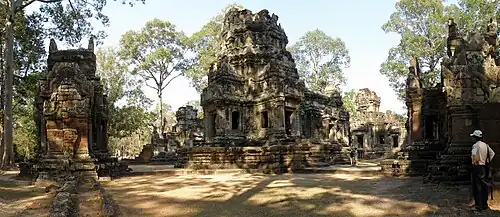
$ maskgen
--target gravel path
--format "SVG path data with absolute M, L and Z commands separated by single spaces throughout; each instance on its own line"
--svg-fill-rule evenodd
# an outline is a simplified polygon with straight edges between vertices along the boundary
M 390 216 L 476 216 L 476 214 L 468 211 L 465 204 L 469 201 L 469 190 L 465 187 L 448 187 L 433 185 L 424 185 L 420 178 L 390 178 L 374 176 L 331 174 L 295 174 L 273 175 L 252 175 L 248 174 L 232 175 L 195 175 L 169 176 L 158 174 L 158 175 L 127 177 L 109 182 L 105 186 L 119 205 L 123 216 L 163 216 L 207 216 L 211 217 L 222 216 L 236 216 L 240 217 L 253 216 L 259 217 L 268 216 L 352 216 L 367 217 Z M 500 205 L 496 200 L 491 202 L 493 210 L 482 213 L 478 216 L 500 216 Z

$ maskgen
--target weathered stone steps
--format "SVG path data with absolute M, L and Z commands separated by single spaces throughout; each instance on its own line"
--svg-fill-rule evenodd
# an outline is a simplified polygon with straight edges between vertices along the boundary
M 107 193 L 100 183 L 94 180 L 93 183 L 93 188 L 99 192 L 99 198 L 102 211 L 102 216 L 105 217 L 115 217 L 120 216 L 119 206 L 118 206 L 112 198 L 111 194 Z
M 109 195 L 97 180 L 91 178 L 90 182 L 80 183 L 77 180 L 65 181 L 61 188 L 53 184 L 47 187 L 46 186 L 46 191 L 55 194 L 50 210 L 49 217 L 69 217 L 88 216 L 90 211 L 92 216 L 115 217 L 120 215 L 119 206 L 115 203 L 110 194 Z M 79 215 L 81 211 L 83 215 Z
M 225 174 L 234 174 L 253 173 L 258 174 L 267 173 L 262 171 L 262 169 L 183 169 L 171 168 L 159 167 L 155 170 L 155 166 L 148 165 L 143 168 L 137 166 L 130 174 L 131 176 L 148 175 L 156 175 L 160 174 L 171 175 L 202 175 Z M 336 165 L 334 166 L 320 167 L 302 168 L 290 169 L 285 172 L 298 173 L 321 173 L 344 174 L 351 174 L 370 175 L 381 174 L 381 167 L 376 165 L 366 166 L 360 166 L 354 167 L 342 165 Z M 269 173 L 273 173 L 270 169 Z
M 50 217 L 76 217 L 78 214 L 78 209 L 77 188 L 77 184 L 78 184 L 76 180 L 65 181 L 62 186 L 55 191 L 55 195 L 50 211 Z M 51 186 L 47 187 L 50 189 Z

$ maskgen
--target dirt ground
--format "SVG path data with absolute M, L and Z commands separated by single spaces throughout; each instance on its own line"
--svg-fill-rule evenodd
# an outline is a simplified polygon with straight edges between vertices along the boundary
M 0 174 L 0 216 L 5 217 L 24 216 L 37 217 L 48 216 L 51 202 L 52 200 L 51 195 L 45 194 L 43 188 L 38 188 L 30 184 L 30 182 L 15 179 L 17 172 L 13 173 L 7 174 Z
M 362 217 L 395 216 L 500 216 L 500 198 L 489 202 L 492 210 L 479 213 L 470 212 L 466 205 L 469 199 L 469 189 L 465 187 L 447 187 L 430 184 L 426 185 L 422 184 L 421 178 L 391 178 L 375 176 L 346 175 L 338 174 L 296 174 L 274 175 L 252 175 L 248 174 L 232 175 L 193 175 L 171 176 L 158 174 L 146 176 L 127 177 L 109 182 L 105 186 L 119 205 L 123 216 L 180 216 L 232 216 L 244 217 L 249 216 L 351 216 Z
M 45 193 L 45 189 L 36 187 L 28 181 L 18 180 L 16 178 L 17 172 L 13 172 L 10 174 L 0 174 L 0 217 L 48 217 L 55 194 Z M 102 216 L 102 212 L 99 198 L 98 191 L 92 189 L 90 185 L 82 185 L 78 190 L 78 211 L 79 217 L 95 217 Z
M 331 174 L 295 174 L 273 175 L 230 174 L 208 175 L 173 175 L 157 174 L 122 178 L 103 184 L 119 205 L 122 216 L 156 216 L 160 217 L 175 216 L 207 216 L 211 217 L 234 216 L 242 217 L 251 216 L 285 216 L 289 217 L 300 216 L 357 216 L 362 217 L 395 216 L 500 216 L 500 190 L 495 193 L 496 200 L 489 201 L 492 210 L 479 213 L 470 212 L 466 206 L 469 199 L 469 188 L 462 186 L 448 187 L 431 184 L 423 185 L 421 178 L 393 178 L 365 175 Z M 9 176 L 0 175 L 0 217 L 23 216 L 37 217 L 48 216 L 52 199 L 50 194 L 45 194 L 42 189 L 34 187 L 27 182 L 13 179 Z M 79 195 L 79 216 L 102 216 L 96 191 L 88 189 Z

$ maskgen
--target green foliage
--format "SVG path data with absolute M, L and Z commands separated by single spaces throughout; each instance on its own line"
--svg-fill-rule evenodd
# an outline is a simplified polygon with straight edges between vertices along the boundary
M 203 114 L 203 109 L 201 105 L 200 104 L 200 100 L 191 100 L 186 103 L 186 105 L 194 106 L 193 107 L 198 110 L 198 114 L 197 114 L 199 118 L 203 119 L 204 115 Z
M 347 109 L 348 110 L 351 117 L 355 115 L 356 111 L 356 107 L 355 100 L 357 92 L 356 90 L 352 89 L 343 94 L 343 101 L 344 105 Z
M 341 86 L 345 84 L 346 80 L 342 69 L 350 67 L 350 57 L 345 43 L 339 38 L 332 38 L 322 31 L 316 28 L 316 30 L 310 31 L 300 38 L 298 42 L 289 48 L 295 60 L 300 76 L 304 78 L 307 86 L 313 91 L 324 92 L 328 88 L 332 88 L 339 90 Z
M 14 120 L 14 128 L 13 141 L 16 155 L 25 159 L 32 159 L 35 155 L 35 149 L 37 144 L 36 135 L 36 125 L 34 119 L 34 100 L 36 93 L 36 86 L 38 81 L 42 74 L 38 72 L 32 72 L 15 81 L 15 91 L 13 108 Z
M 36 131 L 37 129 L 34 121 L 32 117 L 33 117 L 34 109 L 33 105 L 29 105 L 20 107 L 15 110 L 14 117 L 16 121 L 14 127 L 13 144 L 14 142 L 15 151 L 18 156 L 22 156 L 26 159 L 30 159 L 35 156 L 36 140 Z
M 408 72 L 408 65 L 412 57 L 418 57 L 421 68 L 421 82 L 425 88 L 435 85 L 440 79 L 440 63 L 442 59 L 446 54 L 446 46 L 447 28 L 446 23 L 449 18 L 454 18 L 459 26 L 463 28 L 460 32 L 465 33 L 479 29 L 484 29 L 489 19 L 493 16 L 496 11 L 497 3 L 485 0 L 458 0 L 458 6 L 453 4 L 445 6 L 443 0 L 402 0 L 396 3 L 396 11 L 391 15 L 389 20 L 381 28 L 387 33 L 396 33 L 400 35 L 401 39 L 399 45 L 390 49 L 387 59 L 381 66 L 380 73 L 384 75 L 389 79 L 390 85 L 396 92 L 400 100 L 404 100 L 405 96 L 405 91 L 406 79 Z
M 485 31 L 487 25 L 488 25 L 490 18 L 500 19 L 500 13 L 499 9 L 500 3 L 499 1 L 485 0 L 458 0 L 457 4 L 453 4 L 447 7 L 447 12 L 450 17 L 454 18 L 458 28 L 465 31 L 461 32 L 466 34 L 470 32 Z
M 142 128 L 139 130 L 129 135 L 130 136 L 120 138 L 116 137 L 109 137 L 109 147 L 112 153 L 117 156 L 128 157 L 132 157 L 132 158 L 140 153 L 144 145 L 150 141 L 150 131 L 146 128 Z
M 209 71 L 210 65 L 215 62 L 220 51 L 222 40 L 219 35 L 222 30 L 225 12 L 232 8 L 237 8 L 241 9 L 244 7 L 239 4 L 234 3 L 225 7 L 221 12 L 214 17 L 207 23 L 200 30 L 189 37 L 188 44 L 191 49 L 196 52 L 196 57 L 194 63 L 191 68 L 187 71 L 186 76 L 191 80 L 191 84 L 200 94 L 202 90 L 207 84 L 207 74 Z
M 175 25 L 163 20 L 155 19 L 146 23 L 144 27 L 139 31 L 129 31 L 122 35 L 120 42 L 120 54 L 127 64 L 133 66 L 132 74 L 141 76 L 147 86 L 157 91 L 158 95 L 161 95 L 162 91 L 169 85 L 171 81 L 180 76 L 188 69 L 190 61 L 185 55 L 188 50 L 185 44 L 186 36 L 181 32 L 176 30 Z
M 176 123 L 177 123 L 175 115 L 175 112 L 169 104 L 165 103 L 163 103 L 161 110 L 160 107 L 159 103 L 157 103 L 151 112 L 151 116 L 153 117 L 152 121 L 150 123 L 154 126 L 160 127 L 159 130 L 161 130 L 162 122 L 165 126 L 165 128 L 169 128 Z M 163 122 L 159 119 L 156 117 L 160 117 L 160 115 L 163 119 Z M 159 115 L 161 111 L 163 114 Z M 161 132 L 162 131 L 158 132 L 161 133 Z M 169 129 L 164 129 L 167 130 Z
M 108 35 L 103 31 L 94 32 L 92 24 L 93 20 L 100 22 L 105 27 L 109 26 L 110 22 L 109 17 L 102 13 L 102 11 L 109 1 L 105 0 L 61 0 L 59 1 L 52 1 L 47 3 L 41 4 L 37 13 L 39 14 L 44 21 L 49 23 L 46 29 L 47 36 L 56 39 L 60 41 L 64 41 L 71 45 L 78 44 L 84 37 L 91 36 L 95 38 L 98 43 Z M 113 1 L 132 6 L 137 3 L 145 3 L 145 0 L 113 0 Z
M 177 31 L 175 25 L 163 20 L 155 19 L 146 23 L 144 27 L 139 31 L 128 31 L 120 38 L 120 55 L 129 66 L 133 66 L 132 74 L 142 77 L 144 84 L 148 87 L 156 90 L 160 105 L 163 101 L 163 91 L 173 80 L 183 75 L 189 68 L 191 64 L 191 60 L 186 55 L 189 49 L 186 44 L 187 38 L 183 32 Z M 163 113 L 160 106 L 160 129 L 164 129 L 165 125 L 163 122 Z
M 113 106 L 110 110 L 109 133 L 110 137 L 122 138 L 126 137 L 135 133 L 143 127 L 147 126 L 151 119 L 150 114 L 145 111 L 143 107 L 137 106 L 129 106 L 119 107 Z
M 43 26 L 43 21 L 38 14 L 32 14 L 28 15 L 21 11 L 16 14 L 15 19 L 16 25 L 14 31 L 14 72 L 16 81 L 27 76 L 28 73 L 35 70 L 41 70 L 43 63 L 43 57 L 45 57 L 44 38 L 45 36 Z M 6 36 L 5 32 L 6 24 L 6 19 L 0 19 L 0 38 L 0 45 L 4 48 L 6 41 Z M 3 1 L 0 5 L 0 17 L 7 17 L 7 9 L 5 4 Z M 4 66 L 3 51 L 3 48 L 0 52 L 2 57 L 2 66 Z
M 142 89 L 143 82 L 135 76 L 130 73 L 126 64 L 119 59 L 118 53 L 114 48 L 108 47 L 96 51 L 97 70 L 97 74 L 102 80 L 103 84 L 106 88 L 108 93 L 108 102 L 113 105 L 124 99 L 127 101 L 127 105 L 147 106 L 152 103 L 150 99 L 146 97 Z
M 148 125 L 151 120 L 151 114 L 144 109 L 151 104 L 150 100 L 146 97 L 141 88 L 143 84 L 136 77 L 129 72 L 126 65 L 120 60 L 116 51 L 112 48 L 105 48 L 96 51 L 97 67 L 97 72 L 108 92 L 109 114 L 110 114 L 109 121 L 109 145 L 112 152 L 117 153 L 119 149 L 121 153 L 135 153 L 138 146 L 139 138 L 145 138 L 149 134 L 143 134 Z M 120 106 L 120 101 L 127 101 L 126 105 Z

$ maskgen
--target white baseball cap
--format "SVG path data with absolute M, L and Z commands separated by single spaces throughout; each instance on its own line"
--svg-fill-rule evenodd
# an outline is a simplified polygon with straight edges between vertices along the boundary
M 470 134 L 471 138 L 473 136 L 478 137 L 482 137 L 483 135 L 482 131 L 478 130 L 474 130 L 472 134 Z

